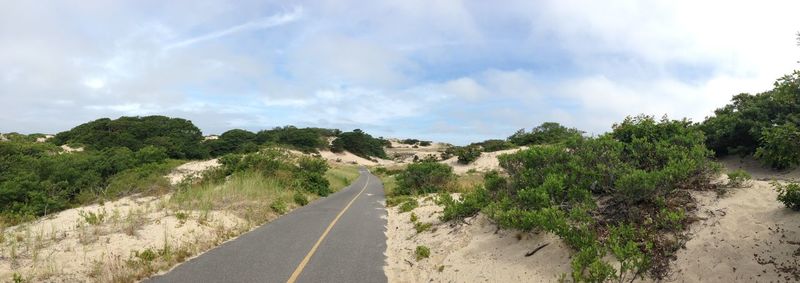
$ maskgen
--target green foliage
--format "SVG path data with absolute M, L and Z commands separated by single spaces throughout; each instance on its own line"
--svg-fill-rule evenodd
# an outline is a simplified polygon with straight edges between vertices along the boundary
M 325 175 L 329 168 L 326 161 L 320 158 L 308 157 L 296 157 L 283 150 L 275 148 L 266 148 L 258 152 L 249 154 L 229 154 L 220 158 L 221 166 L 213 170 L 206 171 L 203 178 L 203 182 L 222 183 L 228 176 L 255 172 L 279 181 L 281 185 L 327 197 L 331 193 L 330 184 Z
M 438 203 L 444 207 L 440 220 L 443 221 L 460 220 L 475 215 L 483 208 L 489 204 L 490 198 L 487 190 L 480 188 L 468 193 L 463 194 L 460 200 L 454 200 L 449 193 L 440 193 Z
M 486 140 L 482 142 L 469 144 L 470 146 L 479 147 L 482 152 L 492 152 L 509 149 L 516 147 L 514 143 L 504 140 L 496 139 L 489 139 L 491 140 Z
M 777 200 L 781 202 L 788 208 L 798 211 L 800 211 L 800 184 L 796 183 L 789 183 L 784 185 L 776 181 L 772 183 L 778 194 Z
M 396 176 L 397 180 L 397 187 L 393 193 L 397 195 L 412 195 L 417 194 L 438 192 L 450 186 L 454 180 L 453 168 L 445 164 L 427 161 L 411 164 L 402 172 Z
M 652 250 L 652 243 L 646 243 L 642 246 L 636 241 L 644 237 L 631 226 L 623 224 L 615 227 L 610 227 L 609 232 L 609 237 L 607 242 L 609 249 L 619 262 L 619 269 L 616 273 L 619 277 L 619 281 L 625 282 L 628 276 L 631 275 L 630 281 L 635 280 L 637 276 L 644 280 L 642 273 L 650 268 L 651 260 L 646 252 L 642 252 Z
M 458 157 L 457 161 L 461 164 L 467 164 L 471 163 L 476 160 L 481 156 L 481 152 L 480 148 L 473 146 L 467 146 L 465 147 L 452 147 L 447 150 L 452 150 L 452 154 Z
M 754 157 L 760 159 L 763 163 L 776 169 L 784 169 L 794 167 L 800 164 L 800 132 L 794 124 L 786 123 L 786 124 L 763 129 L 760 141 L 760 145 L 756 150 Z
M 429 258 L 430 254 L 430 249 L 426 246 L 421 245 L 417 246 L 415 250 L 416 260 L 419 261 L 425 258 Z
M 800 123 L 800 71 L 796 71 L 779 79 L 775 83 L 773 89 L 754 95 L 744 93 L 736 95 L 732 98 L 731 103 L 715 111 L 715 115 L 706 119 L 699 127 L 705 132 L 708 147 L 716 152 L 718 156 L 733 154 L 747 155 L 757 153 L 757 157 L 769 165 L 779 169 L 795 166 L 800 162 L 797 132 L 796 126 Z
M 731 172 L 727 173 L 728 179 L 727 187 L 741 187 L 745 185 L 746 185 L 746 183 L 752 179 L 751 175 L 745 171 L 741 169 L 738 169 Z
M 418 222 L 414 222 L 414 227 L 417 234 L 430 230 L 432 226 L 432 223 L 426 223 Z
M 413 199 L 413 197 L 406 195 L 397 195 L 391 196 L 391 195 L 386 197 L 386 206 L 389 207 L 397 206 L 398 205 Z
M 286 202 L 281 199 L 275 199 L 277 200 L 273 201 L 270 207 L 275 213 L 281 214 L 285 214 L 288 209 Z
M 105 211 L 99 213 L 91 212 L 79 211 L 79 216 L 83 218 L 86 223 L 92 225 L 98 225 L 102 224 L 105 219 L 105 215 L 106 215 Z
M 333 129 L 311 128 L 297 128 L 293 126 L 286 126 L 274 128 L 270 130 L 264 130 L 257 132 L 255 140 L 256 144 L 275 144 L 288 146 L 304 152 L 315 152 L 328 146 L 327 137 L 332 137 L 338 135 L 341 131 Z
M 256 141 L 256 134 L 242 129 L 234 129 L 225 132 L 220 135 L 218 139 L 208 140 L 204 142 L 208 147 L 212 156 L 220 156 L 231 153 L 248 153 L 258 151 L 258 145 Z
M 319 158 L 314 158 L 304 157 L 299 159 L 298 166 L 299 170 L 298 173 L 302 184 L 302 188 L 309 192 L 322 196 L 327 196 L 332 192 L 330 188 L 330 183 L 325 176 L 325 172 L 329 169 L 327 162 Z
M 400 212 L 408 212 L 418 207 L 418 203 L 415 199 L 411 198 L 408 199 L 400 204 L 399 208 Z
M 410 221 L 413 223 L 418 221 L 418 216 L 416 214 L 412 212 L 410 215 Z
M 293 199 L 295 203 L 301 206 L 303 206 L 307 205 L 309 201 L 308 200 L 307 198 L 302 192 L 296 191 L 293 196 Z
M 146 116 L 144 117 L 124 117 L 114 120 L 106 118 L 100 119 L 80 125 L 68 131 L 59 133 L 54 137 L 53 142 L 58 145 L 76 143 L 87 145 L 89 149 L 95 149 L 99 150 L 116 147 L 123 147 L 133 151 L 138 151 L 147 146 L 152 146 L 164 148 L 168 156 L 172 158 L 203 158 L 208 156 L 208 151 L 201 143 L 203 138 L 200 130 L 188 120 L 177 118 L 171 118 L 163 116 Z
M 677 233 L 683 229 L 686 216 L 682 208 L 687 201 L 678 190 L 685 189 L 702 189 L 712 187 L 711 179 L 720 167 L 708 159 L 712 153 L 705 148 L 703 133 L 687 120 L 671 120 L 664 118 L 659 121 L 649 116 L 627 117 L 622 123 L 614 125 L 612 133 L 593 138 L 565 138 L 556 143 L 536 146 L 499 158 L 500 164 L 508 175 L 507 179 L 496 172 L 489 172 L 484 178 L 484 190 L 475 190 L 476 201 L 467 201 L 471 195 L 465 195 L 462 204 L 447 197 L 439 198 L 445 207 L 442 220 L 446 221 L 483 211 L 501 227 L 526 231 L 535 230 L 551 232 L 560 237 L 577 252 L 572 261 L 574 281 L 599 282 L 614 279 L 642 276 L 643 271 L 651 270 L 654 277 L 659 278 L 666 272 L 668 254 L 675 252 L 661 233 L 643 233 L 638 231 L 666 231 Z M 603 259 L 609 250 L 623 265 L 617 270 Z M 599 237 L 606 234 L 601 227 L 609 225 L 609 237 Z M 603 199 L 605 205 L 600 209 L 594 199 Z M 596 219 L 602 219 L 602 224 L 597 224 Z
M 331 143 L 331 150 L 335 152 L 340 152 L 346 150 L 358 156 L 369 159 L 371 157 L 388 158 L 383 148 L 384 144 L 384 140 L 375 138 L 359 129 L 356 129 L 351 132 L 346 132 L 339 134 L 337 138 Z
M 137 153 L 125 147 L 109 147 L 102 150 L 88 150 L 83 152 L 61 153 L 61 149 L 51 144 L 7 141 L 0 143 L 0 213 L 11 219 L 20 219 L 30 216 L 38 216 L 59 211 L 68 207 L 104 197 L 144 191 L 151 182 L 161 182 L 162 178 L 175 164 L 164 161 L 163 150 L 157 147 L 144 147 Z
M 507 139 L 509 142 L 519 146 L 560 143 L 574 139 L 578 139 L 582 137 L 583 132 L 574 128 L 568 128 L 554 122 L 545 122 L 531 130 L 531 132 L 526 132 L 525 129 L 521 129 Z

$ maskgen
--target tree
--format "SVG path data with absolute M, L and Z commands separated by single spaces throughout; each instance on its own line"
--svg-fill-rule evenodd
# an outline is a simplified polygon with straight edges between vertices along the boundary
M 545 122 L 531 130 L 531 132 L 525 132 L 525 129 L 521 129 L 507 139 L 508 141 L 517 145 L 522 146 L 534 144 L 551 144 L 566 141 L 575 138 L 579 138 L 582 136 L 583 132 L 574 128 L 568 128 L 554 122 Z
M 332 143 L 331 147 L 332 151 L 341 151 L 346 150 L 361 157 L 368 158 L 372 157 L 387 158 L 387 156 L 383 148 L 384 144 L 384 140 L 375 138 L 359 129 L 356 129 L 351 132 L 346 132 L 339 134 L 337 138 Z
M 755 154 L 760 147 L 762 151 L 756 157 L 776 168 L 786 165 L 793 166 L 800 163 L 800 161 L 786 161 L 773 162 L 777 156 L 770 154 L 770 151 L 777 150 L 786 144 L 764 135 L 777 135 L 778 131 L 785 136 L 785 131 L 790 129 L 787 123 L 796 126 L 800 123 L 800 70 L 776 80 L 773 89 L 754 95 L 745 93 L 734 96 L 730 104 L 718 109 L 699 126 L 707 136 L 706 145 L 715 152 L 717 156 L 723 156 L 731 154 L 750 155 Z M 795 158 L 790 154 L 784 158 Z M 783 143 L 780 147 L 777 143 Z
M 150 116 L 140 117 L 121 117 L 115 120 L 104 118 L 82 124 L 68 131 L 62 132 L 56 135 L 52 142 L 58 145 L 70 143 L 84 144 L 90 149 L 100 150 L 113 147 L 124 147 L 136 152 L 147 145 L 164 148 L 169 156 L 173 158 L 205 158 L 208 154 L 207 150 L 201 143 L 203 138 L 202 133 L 191 121 L 178 118 L 171 118 L 163 116 Z

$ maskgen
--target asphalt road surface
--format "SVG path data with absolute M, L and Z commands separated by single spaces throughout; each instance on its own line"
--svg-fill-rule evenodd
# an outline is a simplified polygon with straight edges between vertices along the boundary
M 223 244 L 175 268 L 166 274 L 150 278 L 147 282 L 369 282 L 387 282 L 383 269 L 385 260 L 386 238 L 384 233 L 386 224 L 383 187 L 380 179 L 361 168 L 361 176 L 348 187 L 334 194 L 297 209 L 234 240 Z

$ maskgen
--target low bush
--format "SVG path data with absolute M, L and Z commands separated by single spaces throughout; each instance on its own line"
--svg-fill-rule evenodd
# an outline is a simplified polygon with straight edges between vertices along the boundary
M 439 192 L 451 186 L 455 176 L 452 167 L 445 164 L 425 161 L 408 165 L 406 169 L 396 176 L 397 180 L 397 186 L 393 193 L 396 195 L 413 195 L 418 194 Z
M 772 183 L 778 194 L 777 200 L 784 204 L 788 208 L 798 211 L 800 211 L 800 184 L 796 183 L 789 183 L 784 185 L 776 181 Z
M 449 193 L 441 193 L 439 196 L 437 201 L 439 205 L 443 206 L 443 211 L 441 216 L 439 217 L 441 221 L 461 220 L 462 219 L 473 216 L 478 213 L 481 209 L 489 204 L 490 198 L 488 192 L 484 189 L 480 188 L 471 192 L 463 194 L 460 200 L 454 200 Z
M 459 147 L 455 149 L 454 154 L 458 157 L 457 161 L 461 164 L 468 164 L 473 162 L 481 156 L 481 152 L 479 148 L 471 146 L 465 147 Z
M 516 133 L 507 138 L 509 142 L 519 146 L 562 143 L 570 140 L 577 139 L 582 137 L 583 132 L 573 128 L 568 128 L 554 122 L 545 122 L 528 132 L 523 129 L 518 130 Z
M 747 185 L 747 183 L 753 178 L 750 174 L 745 171 L 741 169 L 738 169 L 731 172 L 727 173 L 728 179 L 727 187 L 741 187 Z
M 784 125 L 763 129 L 760 140 L 761 145 L 756 150 L 754 156 L 765 164 L 776 169 L 785 169 L 797 166 L 800 162 L 800 132 L 794 124 L 790 123 Z
M 430 249 L 426 246 L 420 245 L 416 247 L 415 252 L 416 260 L 419 261 L 426 258 L 429 258 L 430 254 Z
M 271 203 L 270 207 L 275 213 L 280 214 L 285 214 L 288 209 L 287 204 L 281 199 L 277 199 Z
M 529 231 L 534 230 L 551 232 L 563 239 L 568 246 L 576 250 L 572 262 L 574 282 L 640 278 L 648 271 L 653 278 L 662 278 L 667 272 L 670 255 L 675 252 L 676 246 L 668 235 L 680 235 L 689 220 L 684 209 L 693 201 L 686 189 L 702 190 L 715 188 L 711 180 L 721 167 L 710 161 L 711 152 L 705 148 L 703 134 L 690 121 L 662 119 L 658 121 L 648 116 L 627 117 L 622 123 L 614 125 L 612 132 L 595 138 L 578 138 L 560 139 L 558 143 L 536 146 L 513 154 L 500 156 L 500 165 L 509 176 L 503 176 L 496 172 L 488 172 L 484 178 L 484 188 L 464 195 L 460 202 L 443 195 L 438 201 L 445 207 L 441 217 L 443 221 L 463 219 L 482 210 L 501 227 Z M 609 252 L 621 263 L 618 269 L 603 259 Z M 595 199 L 604 199 L 603 205 L 599 206 Z
M 293 196 L 293 199 L 295 203 L 301 206 L 304 206 L 308 204 L 308 200 L 307 198 L 302 192 L 296 191 Z
M 388 157 L 383 148 L 385 144 L 384 140 L 375 138 L 359 129 L 356 129 L 351 132 L 345 132 L 338 135 L 331 145 L 331 151 L 336 152 L 340 152 L 346 150 L 358 156 L 369 159 L 375 157 L 387 159 Z
M 418 207 L 418 203 L 415 199 L 411 198 L 403 202 L 399 207 L 400 212 L 408 212 Z

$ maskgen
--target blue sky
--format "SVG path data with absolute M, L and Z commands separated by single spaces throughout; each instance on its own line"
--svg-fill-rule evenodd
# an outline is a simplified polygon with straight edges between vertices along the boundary
M 795 34 L 800 30 L 799 1 L 563 1 L 160 1 L 53 1 L 46 5 L 29 1 L 2 1 L 0 9 L 0 132 L 57 132 L 96 118 L 156 114 L 189 118 L 208 135 L 233 128 L 255 130 L 286 125 L 363 129 L 378 136 L 423 138 L 461 144 L 488 138 L 504 138 L 520 128 L 530 128 L 546 121 L 554 121 L 598 135 L 627 115 L 644 114 L 701 120 L 736 93 L 768 90 L 775 79 L 799 67 Z

